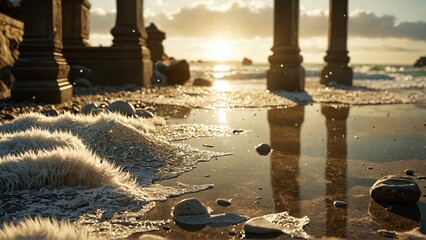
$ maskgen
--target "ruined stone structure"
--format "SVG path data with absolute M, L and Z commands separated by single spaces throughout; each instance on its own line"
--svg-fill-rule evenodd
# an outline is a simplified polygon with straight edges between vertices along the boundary
M 25 34 L 20 50 L 21 56 L 16 65 L 14 73 L 16 82 L 12 90 L 12 98 L 19 100 L 24 100 L 54 103 L 68 101 L 72 96 L 72 87 L 67 78 L 71 66 L 79 66 L 90 69 L 90 81 L 95 84 L 113 85 L 134 84 L 141 86 L 149 86 L 152 74 L 152 64 L 149 50 L 146 46 L 147 35 L 145 31 L 143 17 L 143 0 L 117 0 L 117 11 L 116 24 L 111 31 L 114 38 L 112 47 L 92 47 L 88 46 L 89 28 L 89 16 L 90 4 L 88 0 L 42 0 L 36 1 L 24 0 L 24 12 Z
M 301 64 L 303 59 L 300 53 L 300 49 L 298 45 L 299 5 L 299 0 L 275 0 L 274 33 L 274 43 L 272 50 L 273 54 L 268 58 L 271 64 L 267 76 L 267 87 L 269 90 L 304 91 L 305 76 L 305 72 Z M 349 0 L 330 0 L 330 15 L 329 38 L 329 45 L 325 59 L 325 65 L 321 73 L 321 83 L 326 84 L 334 82 L 341 84 L 352 85 L 352 69 L 348 66 L 349 60 L 347 48 L 348 1 Z
M 155 63 L 163 60 L 165 56 L 164 53 L 164 48 L 162 44 L 163 41 L 165 40 L 166 36 L 165 32 L 160 31 L 154 23 L 151 23 L 146 29 L 148 35 L 147 44 L 147 45 L 151 52 L 151 59 L 153 63 Z

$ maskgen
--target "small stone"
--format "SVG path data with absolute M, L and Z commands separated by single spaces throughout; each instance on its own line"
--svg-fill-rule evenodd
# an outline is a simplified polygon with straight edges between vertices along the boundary
M 368 166 L 367 169 L 370 170 L 374 168 L 372 166 Z
M 164 229 L 162 230 L 169 231 L 171 230 L 171 227 L 169 226 L 163 226 L 162 228 Z
M 359 139 L 359 136 L 354 136 L 354 139 Z
M 188 198 L 190 199 L 185 199 L 177 203 L 174 207 L 172 214 L 175 215 L 180 216 L 195 215 L 208 214 L 207 208 L 204 205 L 199 199 L 195 198 Z
M 209 178 L 210 176 L 211 175 L 208 174 L 204 175 L 204 177 Z
M 97 111 L 98 105 L 95 103 L 90 103 L 85 105 L 81 108 L 80 112 L 83 114 L 87 115 L 91 114 L 95 114 Z
M 262 143 L 264 144 L 260 144 L 256 146 L 256 151 L 261 155 L 265 156 L 267 155 L 271 152 L 272 148 L 271 149 L 270 145 L 266 144 Z
M 231 230 L 227 233 L 231 236 L 236 236 L 237 234 L 238 233 L 234 230 Z
M 84 199 L 80 201 L 75 204 L 75 207 L 79 208 L 83 207 L 88 206 L 90 205 L 89 201 L 86 199 Z
M 130 103 L 126 101 L 119 100 L 109 104 L 108 109 L 109 111 L 113 112 L 117 112 L 122 114 L 125 115 L 131 116 L 135 114 L 135 110 L 134 106 Z
M 137 239 L 142 240 L 165 240 L 166 238 L 156 235 L 150 234 L 146 234 L 142 235 Z
M 230 199 L 218 198 L 220 199 L 216 199 L 216 203 L 220 206 L 225 207 L 231 205 L 231 201 Z
M 42 113 L 44 115 L 50 117 L 55 117 L 59 115 L 58 111 L 55 109 L 45 109 L 47 110 L 43 110 Z
M 414 175 L 414 170 L 412 169 L 407 169 L 403 172 L 407 175 L 412 176 Z
M 384 202 L 407 203 L 413 203 L 417 202 L 421 195 L 420 189 L 418 185 L 414 180 L 410 178 L 397 175 L 391 175 L 380 178 L 376 181 L 370 190 L 370 194 L 373 199 L 377 202 Z
M 347 207 L 347 203 L 344 201 L 334 201 L 333 204 L 335 207 L 340 208 L 345 208 Z
M 135 112 L 135 115 L 142 118 L 153 118 L 154 116 L 154 114 L 149 111 L 141 109 L 137 109 Z
M 426 179 L 426 176 L 417 176 L 417 179 L 422 180 Z
M 202 146 L 212 148 L 215 146 L 208 144 L 202 144 Z
M 394 231 L 390 231 L 381 229 L 377 231 L 379 232 L 378 233 L 382 235 L 383 237 L 390 238 L 397 238 L 397 233 Z
M 246 233 L 257 234 L 273 234 L 282 233 L 282 231 L 280 227 L 266 220 L 265 218 L 261 217 L 257 217 L 249 220 L 244 224 L 244 230 Z
M 3 116 L 3 119 L 6 120 L 14 120 L 16 117 L 14 115 L 10 114 L 7 114 Z
M 195 80 L 194 78 L 193 85 L 194 86 L 211 86 L 213 85 L 211 81 L 207 79 L 200 78 L 196 78 Z
M 74 86 L 79 87 L 88 88 L 92 87 L 92 85 L 90 81 L 88 79 L 84 78 L 79 78 L 74 81 Z
M 240 129 L 234 129 L 233 132 L 233 134 L 238 134 L 244 132 L 244 130 Z

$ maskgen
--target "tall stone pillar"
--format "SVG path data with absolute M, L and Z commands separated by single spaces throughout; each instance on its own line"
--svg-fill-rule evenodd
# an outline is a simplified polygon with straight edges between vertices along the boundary
M 116 24 L 111 31 L 114 38 L 112 48 L 119 50 L 124 58 L 119 62 L 116 62 L 125 69 L 122 73 L 123 80 L 127 77 L 132 79 L 131 82 L 143 86 L 149 86 L 152 75 L 152 64 L 150 54 L 150 52 L 146 46 L 146 42 L 147 36 L 144 25 L 143 6 L 143 0 L 116 0 L 117 8 Z
M 301 64 L 303 60 L 302 56 L 300 54 L 300 49 L 298 45 L 299 4 L 299 0 L 275 0 L 274 33 L 274 44 L 272 48 L 273 55 L 268 58 L 271 65 L 267 75 L 267 86 L 268 90 L 304 91 L 305 77 L 305 71 Z
M 63 14 L 63 40 L 64 48 L 67 48 L 67 46 L 80 46 L 84 47 L 89 45 L 88 42 L 90 31 L 90 9 L 91 5 L 88 0 L 62 0 L 63 4 L 62 12 Z
M 23 41 L 20 46 L 20 55 L 18 60 L 15 64 L 13 73 L 16 79 L 11 92 L 12 98 L 19 101 L 24 100 L 49 103 L 58 103 L 67 101 L 71 99 L 73 89 L 67 78 L 69 71 L 69 66 L 64 58 L 62 54 L 62 15 L 61 0 L 24 0 L 23 4 L 24 8 L 24 36 Z
M 164 41 L 166 37 L 166 34 L 158 29 L 156 25 L 152 22 L 146 29 L 146 31 L 148 35 L 147 41 L 147 45 L 151 53 L 151 59 L 153 63 L 157 63 L 155 62 L 160 61 L 163 59 L 164 52 L 164 48 L 162 44 L 162 41 Z
M 321 84 L 327 84 L 331 82 L 335 82 L 346 85 L 352 85 L 353 73 L 351 67 L 347 66 L 350 60 L 347 49 L 348 15 L 348 0 L 330 0 L 329 41 L 327 53 L 324 59 L 325 61 L 325 65 L 321 72 Z

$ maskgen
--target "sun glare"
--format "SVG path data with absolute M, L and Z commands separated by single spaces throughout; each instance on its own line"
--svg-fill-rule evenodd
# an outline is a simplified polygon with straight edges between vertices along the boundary
M 217 41 L 213 43 L 210 48 L 212 56 L 213 56 L 215 60 L 226 60 L 230 58 L 232 49 L 230 43 L 225 41 Z
M 227 92 L 231 90 L 231 88 L 228 82 L 226 81 L 220 80 L 216 80 L 214 84 L 213 89 L 218 92 Z

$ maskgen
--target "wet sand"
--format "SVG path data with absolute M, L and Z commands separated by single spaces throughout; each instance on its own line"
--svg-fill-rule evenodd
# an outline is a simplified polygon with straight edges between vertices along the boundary
M 157 234 L 171 238 L 239 238 L 243 236 L 242 224 L 221 228 L 213 228 L 209 226 L 195 230 L 185 230 L 175 224 L 170 216 L 172 207 L 180 200 L 191 197 L 198 198 L 217 213 L 231 212 L 252 217 L 278 212 L 287 211 L 293 216 L 298 217 L 308 216 L 312 222 L 304 228 L 308 234 L 315 238 L 331 237 L 346 238 L 383 238 L 376 230 L 383 229 L 391 231 L 404 232 L 419 227 L 423 233 L 426 229 L 426 199 L 425 194 L 426 180 L 417 180 L 423 194 L 416 206 L 396 212 L 389 212 L 372 200 L 369 194 L 370 186 L 380 177 L 391 174 L 404 174 L 405 169 L 410 168 L 415 170 L 415 176 L 426 176 L 425 117 L 426 109 L 418 105 L 386 105 L 355 107 L 314 104 L 278 109 L 235 109 L 203 110 L 193 109 L 186 119 L 170 118 L 168 123 L 202 123 L 216 125 L 227 125 L 233 129 L 243 129 L 248 131 L 228 137 L 193 139 L 184 142 L 198 148 L 203 148 L 203 144 L 212 145 L 214 151 L 232 151 L 234 155 L 219 158 L 206 163 L 198 163 L 197 168 L 174 179 L 158 182 L 163 185 L 173 185 L 177 182 L 192 184 L 202 184 L 213 183 L 215 187 L 206 191 L 170 199 L 162 203 L 158 203 L 156 208 L 147 213 L 145 220 L 162 220 L 169 219 L 169 224 Z M 260 156 L 253 148 L 260 143 L 269 143 L 274 151 L 268 156 Z M 232 199 L 232 204 L 228 207 L 220 207 L 214 202 L 218 198 Z M 335 200 L 347 201 L 348 208 L 337 208 L 332 205 Z

